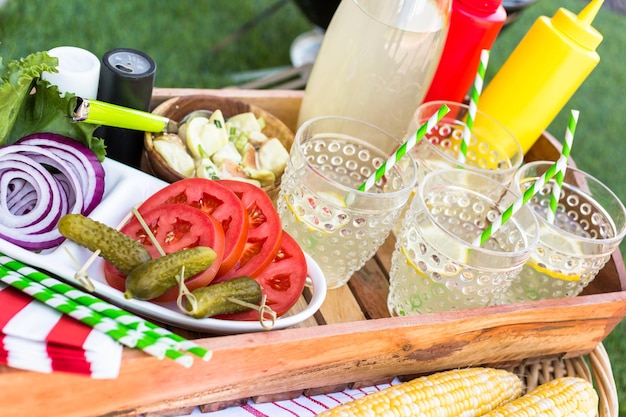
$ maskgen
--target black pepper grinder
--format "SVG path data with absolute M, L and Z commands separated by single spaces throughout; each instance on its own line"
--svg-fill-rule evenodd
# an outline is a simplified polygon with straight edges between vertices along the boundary
M 137 50 L 124 48 L 116 48 L 103 54 L 97 99 L 101 101 L 119 105 L 143 111 L 149 111 L 156 69 L 156 62 L 145 53 Z M 140 167 L 144 141 L 144 132 L 107 126 L 100 126 L 95 133 L 96 136 L 104 139 L 106 147 L 107 156 L 118 161 L 137 168 Z

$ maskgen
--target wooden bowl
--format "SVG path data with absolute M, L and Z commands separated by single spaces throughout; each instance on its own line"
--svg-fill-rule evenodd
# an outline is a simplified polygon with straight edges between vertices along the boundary
M 208 95 L 191 95 L 171 98 L 163 102 L 154 109 L 153 113 L 161 115 L 178 122 L 191 112 L 199 109 L 214 110 L 220 109 L 226 119 L 237 114 L 248 112 L 254 113 L 256 117 L 263 117 L 266 124 L 263 133 L 269 138 L 277 137 L 289 152 L 294 140 L 294 134 L 283 122 L 270 113 L 257 106 L 233 99 Z M 153 147 L 154 133 L 146 132 L 144 139 L 144 150 L 141 165 L 141 169 L 170 183 L 185 178 L 182 174 L 171 168 Z M 280 177 L 274 184 L 263 188 L 275 202 L 280 186 Z

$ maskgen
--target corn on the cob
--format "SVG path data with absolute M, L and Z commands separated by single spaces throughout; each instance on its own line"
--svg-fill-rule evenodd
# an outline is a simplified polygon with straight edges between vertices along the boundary
M 407 416 L 466 417 L 479 416 L 522 394 L 522 382 L 515 374 L 502 370 L 490 368 L 467 368 L 436 373 L 386 388 L 382 390 L 344 404 L 323 412 L 317 417 L 391 416 L 396 417 Z
M 537 416 L 548 417 L 552 416 L 593 417 L 597 415 L 599 399 L 596 391 L 591 383 L 583 378 L 573 377 L 561 377 L 540 385 L 523 396 L 515 400 L 505 404 L 488 413 L 484 417 L 522 416 L 527 417 Z

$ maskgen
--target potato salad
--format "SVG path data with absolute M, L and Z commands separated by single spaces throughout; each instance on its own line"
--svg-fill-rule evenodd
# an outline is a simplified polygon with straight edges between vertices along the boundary
M 289 153 L 278 138 L 268 138 L 263 132 L 265 124 L 264 118 L 257 118 L 253 112 L 240 113 L 225 120 L 220 109 L 214 111 L 210 117 L 194 117 L 182 125 L 177 134 L 164 133 L 154 138 L 153 145 L 155 149 L 170 167 L 186 177 L 196 177 L 212 179 L 235 179 L 250 182 L 260 187 L 271 186 L 279 179 L 285 168 Z

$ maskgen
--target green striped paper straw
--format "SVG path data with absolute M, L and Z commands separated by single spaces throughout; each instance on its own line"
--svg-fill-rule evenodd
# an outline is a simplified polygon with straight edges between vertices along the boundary
M 467 150 L 471 136 L 473 126 L 477 111 L 478 102 L 481 94 L 488 62 L 489 61 L 490 51 L 483 49 L 481 52 L 479 66 L 470 94 L 469 109 L 466 122 L 466 126 L 464 130 L 460 147 L 459 162 L 464 163 L 466 159 Z
M 562 170 L 558 171 L 555 176 L 555 183 L 552 190 L 551 198 L 549 204 L 550 209 L 546 214 L 546 220 L 551 224 L 554 222 L 565 174 L 567 167 L 567 161 L 569 157 L 579 115 L 579 110 L 571 110 L 570 117 L 566 131 L 562 152 L 562 156 L 565 158 L 566 162 Z
M 377 169 L 375 173 L 359 186 L 357 190 L 364 192 L 370 189 L 376 182 L 389 173 L 395 164 L 414 146 L 424 137 L 426 133 L 432 129 L 450 110 L 448 106 L 444 104 L 439 110 L 435 113 L 406 141 Z
M 0 264 L 48 288 L 53 291 L 61 294 L 74 301 L 99 313 L 104 316 L 114 320 L 123 326 L 155 339 L 160 343 L 173 349 L 186 351 L 206 361 L 210 359 L 212 355 L 211 351 L 166 329 L 160 327 L 129 312 L 85 292 L 81 291 L 21 262 L 0 253 Z
M 567 164 L 567 160 L 562 155 L 543 175 L 538 178 L 532 186 L 525 190 L 521 198 L 519 199 L 510 206 L 492 223 L 474 240 L 473 245 L 476 246 L 480 246 L 486 242 L 496 231 L 529 201 L 549 180 L 553 178 L 558 170 L 562 169 Z
M 69 299 L 63 295 L 55 292 L 36 282 L 0 264 L 0 280 L 23 292 L 28 294 L 39 301 L 107 335 L 127 347 L 140 349 L 144 352 L 160 359 L 166 357 L 188 368 L 193 364 L 193 358 L 179 351 L 167 347 L 150 338 L 135 331 L 129 330 L 110 318 L 104 317 L 98 313 Z

